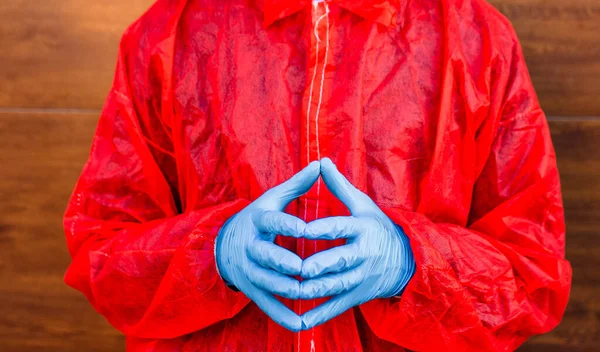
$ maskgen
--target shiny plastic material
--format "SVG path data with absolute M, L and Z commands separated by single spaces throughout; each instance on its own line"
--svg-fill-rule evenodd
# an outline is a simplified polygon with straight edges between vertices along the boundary
M 303 260 L 295 254 L 273 243 L 276 235 L 280 234 L 297 238 L 304 234 L 306 223 L 294 216 L 282 212 L 290 202 L 308 191 L 319 177 L 320 162 L 315 160 L 289 180 L 271 189 L 225 223 L 216 239 L 215 250 L 217 268 L 222 278 L 240 290 L 276 322 L 292 331 L 299 331 L 302 326 L 301 318 L 276 299 L 273 294 L 296 300 L 300 294 L 300 283 L 290 276 L 300 275 Z
M 240 0 L 160 0 L 123 35 L 114 81 L 96 131 L 90 154 L 65 211 L 64 228 L 72 260 L 65 277 L 67 283 L 85 294 L 96 310 L 127 336 L 127 351 L 403 351 L 510 351 L 532 335 L 548 332 L 561 321 L 569 296 L 571 267 L 564 257 L 565 228 L 559 178 L 548 126 L 535 94 L 515 32 L 505 17 L 483 0 L 327 0 L 314 6 L 308 1 Z M 275 323 L 241 292 L 231 291 L 215 271 L 214 238 L 227 219 L 311 162 L 329 156 L 351 183 L 370 197 L 391 220 L 405 231 L 414 253 L 417 270 L 400 297 L 376 299 L 349 310 L 320 326 L 295 334 Z M 308 223 L 317 218 L 348 215 L 348 209 L 320 182 L 284 210 Z M 275 242 L 304 258 L 345 242 L 277 237 Z M 326 300 L 280 300 L 300 315 Z
M 310 299 L 331 296 L 335 297 L 303 315 L 304 328 L 310 328 L 323 323 L 353 307 L 376 298 L 386 298 L 396 295 L 402 291 L 415 271 L 415 263 L 408 239 L 402 230 L 390 220 L 368 196 L 353 186 L 337 169 L 330 159 L 326 158 L 321 160 L 321 172 L 325 183 L 329 190 L 349 208 L 352 217 L 329 217 L 313 221 L 306 226 L 303 237 L 310 239 L 325 239 L 330 240 L 346 238 L 347 244 L 317 253 L 306 259 L 302 265 L 301 276 L 307 280 L 302 282 L 299 298 Z

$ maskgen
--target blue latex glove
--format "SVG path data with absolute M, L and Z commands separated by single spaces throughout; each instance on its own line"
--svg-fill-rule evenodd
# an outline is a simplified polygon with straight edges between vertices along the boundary
M 400 227 L 394 224 L 368 196 L 353 186 L 337 169 L 330 159 L 321 159 L 321 174 L 328 189 L 347 206 L 353 216 L 346 217 L 331 217 L 316 220 L 307 224 L 303 236 L 308 239 L 330 239 L 347 238 L 346 244 L 315 254 L 303 261 L 301 276 L 306 279 L 301 284 L 300 298 L 307 299 L 330 296 L 335 296 L 325 303 L 306 313 L 302 317 L 306 330 L 329 320 L 351 308 L 376 298 L 385 298 L 397 295 L 403 290 L 415 271 L 415 263 L 408 239 Z
M 301 331 L 301 318 L 276 299 L 273 294 L 293 299 L 299 298 L 299 281 L 286 275 L 300 275 L 302 260 L 295 254 L 273 243 L 277 234 L 295 237 L 302 236 L 306 223 L 300 219 L 282 211 L 292 201 L 308 191 L 318 178 L 320 171 L 320 163 L 316 160 L 285 182 L 269 190 L 241 211 L 229 219 L 220 230 L 215 242 L 215 256 L 217 269 L 224 280 L 240 290 L 277 323 L 292 331 Z

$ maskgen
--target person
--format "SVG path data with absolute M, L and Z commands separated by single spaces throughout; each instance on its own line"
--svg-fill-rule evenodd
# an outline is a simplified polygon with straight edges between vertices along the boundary
M 64 229 L 72 260 L 65 275 L 66 283 L 84 294 L 98 312 L 126 336 L 127 351 L 512 351 L 533 335 L 548 332 L 561 321 L 570 291 L 571 267 L 565 256 L 565 223 L 556 158 L 544 112 L 539 105 L 515 30 L 504 16 L 483 0 L 330 0 L 311 2 L 304 0 L 159 0 L 122 34 L 114 81 L 97 126 L 90 152 L 64 213 Z

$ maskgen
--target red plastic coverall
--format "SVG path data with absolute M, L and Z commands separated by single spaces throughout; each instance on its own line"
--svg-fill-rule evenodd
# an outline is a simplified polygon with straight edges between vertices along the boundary
M 559 323 L 568 299 L 572 268 L 564 258 L 565 228 L 556 159 L 544 113 L 539 106 L 514 29 L 502 15 L 482 0 L 333 0 L 314 6 L 306 0 L 160 0 L 125 32 L 122 39 L 115 79 L 98 125 L 90 154 L 65 212 L 64 226 L 72 261 L 64 280 L 85 294 L 93 306 L 127 336 L 127 351 L 313 351 L 512 350 L 532 335 L 547 332 Z M 401 298 L 378 299 L 351 310 L 319 327 L 296 334 L 278 326 L 242 294 L 227 288 L 215 271 L 213 241 L 222 223 L 268 189 L 287 179 L 309 162 L 328 155 L 351 182 L 364 191 L 409 235 L 418 269 Z M 308 194 L 291 204 L 286 211 L 307 220 L 349 213 L 324 187 L 315 185 Z M 340 243 L 279 238 L 278 242 L 305 257 Z M 320 301 L 287 301 L 300 314 Z

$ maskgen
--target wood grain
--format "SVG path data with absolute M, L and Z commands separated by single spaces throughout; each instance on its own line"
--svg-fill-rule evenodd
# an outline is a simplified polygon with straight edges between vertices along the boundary
M 512 22 L 518 34 L 534 84 L 542 106 L 549 116 L 600 116 L 600 2 L 596 0 L 488 0 L 494 5 Z
M 124 338 L 93 310 L 82 295 L 64 284 L 62 278 L 70 259 L 65 244 L 61 221 L 67 200 L 88 153 L 97 118 L 96 114 L 0 114 L 0 268 L 0 352 L 39 351 L 124 351 Z M 551 122 L 552 133 L 559 160 L 568 230 L 567 255 L 573 266 L 574 276 L 570 302 L 563 321 L 552 333 L 531 339 L 520 351 L 600 351 L 600 265 L 600 160 L 600 119 L 581 120 L 576 116 L 600 116 L 600 2 L 596 0 L 489 0 L 512 21 L 518 33 L 541 104 L 547 114 L 570 117 Z M 101 109 L 112 80 L 119 38 L 124 29 L 150 6 L 153 0 L 57 1 L 10 0 L 0 2 L 0 47 L 4 48 L 0 60 L 0 108 L 79 109 Z
M 62 277 L 70 259 L 65 244 L 61 221 L 67 200 L 88 154 L 97 119 L 97 115 L 55 114 L 0 114 L 0 230 L 0 330 L 0 350 L 4 352 L 39 351 L 124 351 L 123 337 L 105 322 L 90 306 L 83 296 L 63 283 Z M 568 228 L 567 255 L 573 266 L 574 276 L 571 298 L 563 323 L 551 333 L 531 340 L 520 350 L 525 351 L 585 351 L 600 350 L 600 279 L 600 236 L 597 230 L 600 224 L 600 120 L 576 121 L 575 120 L 551 121 L 552 134 L 559 161 Z
M 113 76 L 118 42 L 122 31 L 151 4 L 153 0 L 132 0 L 125 2 L 115 0 L 95 1 L 80 0 L 58 1 L 11 0 L 0 2 L 0 47 L 5 49 L 0 57 L 0 107 L 91 109 L 101 109 Z M 596 0 L 489 0 L 512 21 L 522 43 L 530 72 L 543 107 L 549 116 L 600 116 L 600 33 L 600 3 Z
M 119 40 L 124 29 L 147 9 L 154 2 L 150 0 L 130 0 L 126 1 L 114 0 L 93 1 L 85 0 L 50 0 L 46 1 L 28 0 L 0 1 L 0 46 L 3 50 L 0 56 L 0 107 L 95 109 L 101 108 L 112 82 L 116 61 Z
M 574 121 L 550 121 L 553 142 L 557 153 L 567 224 L 567 257 L 573 268 L 573 282 L 569 304 L 562 323 L 551 333 L 531 340 L 521 351 L 600 351 L 600 277 L 600 235 L 598 231 L 600 224 L 600 120 Z
M 89 152 L 97 118 L 93 115 L 12 115 L 0 114 L 0 203 L 0 308 L 0 351 L 124 351 L 123 337 L 97 314 L 82 295 L 64 284 L 62 278 L 70 259 L 66 246 L 61 222 L 66 203 Z

